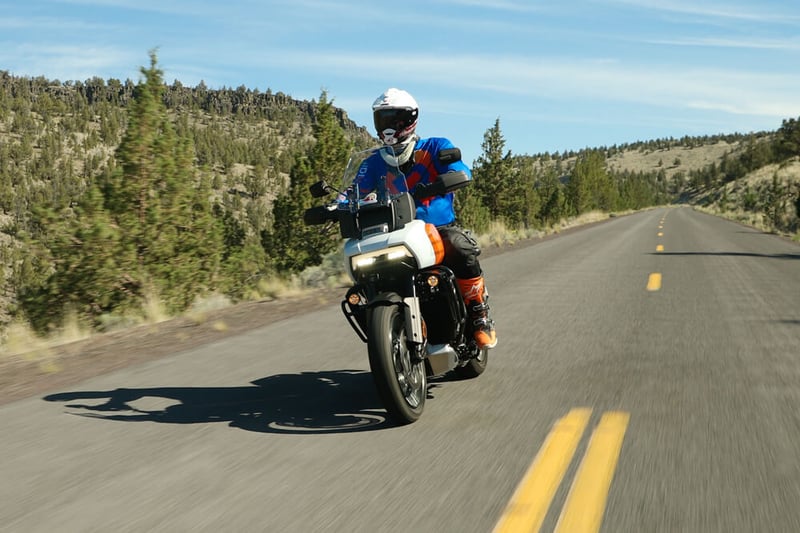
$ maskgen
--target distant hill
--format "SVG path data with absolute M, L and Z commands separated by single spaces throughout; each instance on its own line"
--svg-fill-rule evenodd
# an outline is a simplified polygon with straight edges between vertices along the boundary
M 787 119 L 778 131 L 660 139 L 553 154 L 540 154 L 519 157 L 541 168 L 557 165 L 567 180 L 577 161 L 591 151 L 598 151 L 603 154 L 608 172 L 619 175 L 656 176 L 657 180 L 666 182 L 674 202 L 688 203 L 768 231 L 776 231 L 790 235 L 798 235 L 800 211 L 800 126 L 795 119 Z

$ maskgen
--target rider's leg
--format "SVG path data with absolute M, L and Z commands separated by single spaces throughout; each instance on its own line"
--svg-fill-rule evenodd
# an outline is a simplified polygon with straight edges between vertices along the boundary
M 480 348 L 492 348 L 496 346 L 497 340 L 494 323 L 489 314 L 488 297 L 483 276 L 467 279 L 457 279 L 457 281 L 469 313 L 469 316 L 474 328 L 474 339 Z
M 455 225 L 438 228 L 445 246 L 445 258 L 444 263 L 454 272 L 472 323 L 474 327 L 474 336 L 479 347 L 494 347 L 497 343 L 497 339 L 494 324 L 489 314 L 488 296 L 482 271 L 478 259 L 480 249 L 476 241 L 469 233 Z

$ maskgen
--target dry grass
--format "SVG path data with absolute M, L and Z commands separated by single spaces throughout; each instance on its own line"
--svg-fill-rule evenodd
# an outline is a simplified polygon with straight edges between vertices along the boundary
M 7 327 L 0 341 L 0 357 L 15 357 L 23 355 L 25 359 L 40 359 L 46 362 L 51 356 L 51 348 L 91 337 L 97 333 L 79 323 L 76 313 L 68 313 L 63 326 L 49 335 L 43 337 L 36 334 L 28 324 L 21 322 L 16 322 Z M 168 313 L 165 306 L 154 291 L 149 291 L 146 296 L 140 312 L 122 316 L 110 315 L 101 317 L 105 332 L 121 330 L 147 324 L 155 324 L 176 318 Z M 289 278 L 272 278 L 263 280 L 246 295 L 245 301 L 284 299 L 300 296 L 315 288 L 303 282 L 302 275 Z M 212 311 L 235 305 L 224 295 L 213 293 L 199 299 L 184 313 L 180 315 L 200 324 L 206 322 L 208 314 Z M 229 328 L 226 324 L 219 322 L 212 325 L 215 330 L 224 331 Z M 336 274 L 330 283 L 342 282 L 343 269 L 341 274 Z
M 61 368 L 58 359 L 53 351 L 54 347 L 91 337 L 91 332 L 80 324 L 74 313 L 69 313 L 61 330 L 49 337 L 43 338 L 36 335 L 27 323 L 19 322 L 14 322 L 7 329 L 4 341 L 0 346 L 0 357 L 20 360 L 28 362 L 35 362 L 41 372 L 46 373 L 58 372 Z
M 145 300 L 142 309 L 144 319 L 144 323 L 153 324 L 168 320 L 170 317 L 157 292 L 151 289 L 145 293 Z
M 509 229 L 501 221 L 493 221 L 489 229 L 486 233 L 476 236 L 479 245 L 483 248 L 490 246 L 495 246 L 499 247 L 507 245 L 512 245 L 519 241 L 534 238 L 540 238 L 548 235 L 555 234 L 566 229 L 580 226 L 600 221 L 622 213 L 611 214 L 599 211 L 591 211 L 583 214 L 579 216 L 561 220 L 558 224 L 542 229 Z

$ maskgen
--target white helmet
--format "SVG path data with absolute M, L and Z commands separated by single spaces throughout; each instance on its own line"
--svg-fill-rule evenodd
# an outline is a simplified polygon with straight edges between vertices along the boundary
M 417 123 L 419 109 L 416 101 L 408 92 L 391 87 L 378 97 L 372 105 L 375 128 L 380 139 L 385 145 L 392 146 L 404 143 L 413 137 Z

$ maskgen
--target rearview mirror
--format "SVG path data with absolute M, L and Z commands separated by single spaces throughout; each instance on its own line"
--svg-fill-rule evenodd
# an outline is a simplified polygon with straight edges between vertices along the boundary
M 317 206 L 305 210 L 303 219 L 305 225 L 320 225 L 330 221 L 336 220 L 337 216 L 336 211 L 324 206 Z
M 321 180 L 309 186 L 310 194 L 315 198 L 321 198 L 326 196 L 331 193 L 333 189 L 323 180 Z

